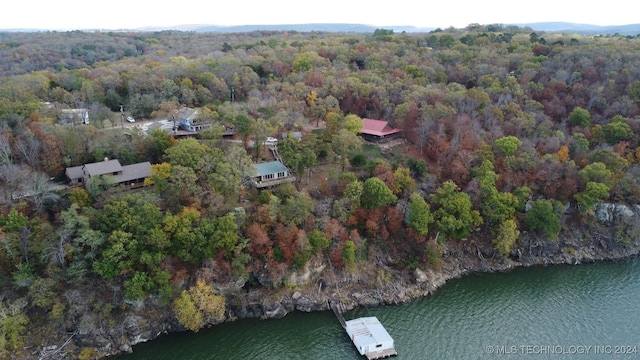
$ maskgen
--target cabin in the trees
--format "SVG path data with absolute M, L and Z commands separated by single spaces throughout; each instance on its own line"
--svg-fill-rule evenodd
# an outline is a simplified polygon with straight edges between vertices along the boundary
M 387 121 L 377 120 L 365 118 L 363 120 L 363 127 L 360 132 L 360 135 L 366 140 L 371 142 L 380 143 L 386 142 L 397 138 L 401 137 L 402 133 L 401 129 L 391 127 Z
M 281 132 L 281 137 L 283 140 L 288 138 L 289 137 L 290 137 L 297 140 L 297 141 L 301 141 L 303 137 L 302 134 L 302 132 L 283 132 L 282 134 Z
M 84 125 L 89 125 L 89 116 L 88 109 L 81 108 L 79 109 L 61 109 L 59 112 L 59 120 L 62 125 L 74 126 L 83 124 Z
M 151 163 L 145 162 L 122 166 L 118 160 L 110 160 L 105 158 L 105 160 L 100 162 L 86 164 L 79 166 L 66 168 L 65 173 L 71 185 L 81 186 L 91 179 L 102 176 L 103 177 L 107 176 L 111 177 L 116 184 L 126 184 L 133 188 L 141 186 L 145 179 L 151 175 Z
M 256 188 L 263 188 L 278 185 L 287 182 L 295 182 L 295 177 L 291 175 L 290 171 L 284 164 L 279 161 L 272 161 L 269 162 L 254 164 L 255 173 L 253 177 L 253 183 Z

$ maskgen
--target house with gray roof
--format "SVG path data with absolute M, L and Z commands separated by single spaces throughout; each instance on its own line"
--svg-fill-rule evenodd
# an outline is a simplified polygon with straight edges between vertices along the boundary
M 296 178 L 292 176 L 290 171 L 284 164 L 279 161 L 273 161 L 269 162 L 254 164 L 254 168 L 255 172 L 253 178 L 253 183 L 256 188 L 263 188 L 278 185 L 287 182 L 294 182 Z
M 100 162 L 90 163 L 79 166 L 66 168 L 65 174 L 71 185 L 81 186 L 91 179 L 100 176 L 111 176 L 116 184 L 126 184 L 132 187 L 141 186 L 145 179 L 151 175 L 151 166 L 150 162 L 145 162 L 122 166 L 118 160 L 110 160 L 106 158 Z
M 195 109 L 188 108 L 184 108 L 179 111 L 178 117 L 179 117 L 177 125 L 180 130 L 191 132 L 199 132 L 207 129 L 211 127 L 211 122 L 206 120 L 201 119 L 198 117 L 199 111 Z

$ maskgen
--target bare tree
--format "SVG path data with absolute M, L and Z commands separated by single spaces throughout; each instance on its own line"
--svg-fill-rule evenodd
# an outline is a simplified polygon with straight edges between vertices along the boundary
M 432 123 L 431 121 L 425 119 L 421 119 L 418 124 L 415 130 L 417 137 L 418 142 L 418 146 L 422 154 L 424 150 L 424 147 L 428 139 L 430 131 L 431 131 Z
M 65 256 L 66 254 L 66 247 L 72 234 L 72 232 L 67 229 L 63 229 L 57 233 L 57 237 L 49 244 L 47 250 L 43 253 L 42 258 L 44 259 L 48 259 L 51 264 L 57 265 L 64 269 L 66 262 Z
M 0 135 L 0 165 L 8 164 L 12 164 L 13 163 L 12 158 L 12 152 L 8 136 L 4 135 Z
M 38 162 L 38 158 L 41 150 L 41 142 L 36 138 L 32 136 L 28 136 L 30 137 L 20 139 L 16 142 L 15 147 L 24 162 L 28 164 L 33 170 L 37 169 Z
M 28 173 L 24 167 L 10 163 L 6 163 L 4 164 L 0 164 L 0 182 L 2 190 L 2 195 L 4 199 L 4 202 L 9 202 L 12 195 L 24 192 L 24 179 L 29 178 Z
M 44 210 L 44 206 L 47 201 L 54 201 L 60 198 L 58 194 L 54 192 L 54 189 L 48 178 L 45 174 L 41 173 L 35 173 L 28 179 L 30 180 L 27 186 L 28 195 L 32 197 L 37 214 L 40 213 Z

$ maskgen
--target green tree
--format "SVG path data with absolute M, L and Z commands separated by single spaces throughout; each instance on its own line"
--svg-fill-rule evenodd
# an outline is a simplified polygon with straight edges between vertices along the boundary
M 154 129 L 149 132 L 149 136 L 144 138 L 144 145 L 146 152 L 148 160 L 153 164 L 162 162 L 165 153 L 167 149 L 174 145 L 176 142 L 170 135 L 166 130 L 158 129 Z
M 311 70 L 313 67 L 314 62 L 314 58 L 318 56 L 315 52 L 306 52 L 299 55 L 294 59 L 293 64 L 293 70 L 296 72 L 305 72 Z
M 59 238 L 66 238 L 70 240 L 72 246 L 64 244 L 62 249 L 57 248 L 58 256 L 64 259 L 67 259 L 68 265 L 65 271 L 67 275 L 73 278 L 81 278 L 86 275 L 91 268 L 91 265 L 98 256 L 106 239 L 105 233 L 99 231 L 91 228 L 89 217 L 78 212 L 80 206 L 73 204 L 68 209 L 60 213 L 60 218 L 62 225 L 59 230 Z
M 494 146 L 499 149 L 504 156 L 509 156 L 514 155 L 517 150 L 522 144 L 522 143 L 517 137 L 513 136 L 505 136 L 494 141 Z
M 452 181 L 447 181 L 431 195 L 431 203 L 435 208 L 432 212 L 434 216 L 435 225 L 436 229 L 445 235 L 457 239 L 463 239 L 467 237 L 473 229 L 482 224 L 482 218 L 477 210 L 473 210 L 470 196 L 468 194 L 461 192 L 457 185 Z
M 425 201 L 423 197 L 416 193 L 414 193 L 409 196 L 409 201 L 407 205 L 407 223 L 419 236 L 426 236 L 429 231 L 429 227 L 434 221 L 429 204 Z
M 394 182 L 393 180 L 394 193 L 399 195 L 407 193 L 415 190 L 417 186 L 415 181 L 411 175 L 410 168 L 403 166 L 398 166 L 393 174 Z
M 328 248 L 330 244 L 330 241 L 328 237 L 317 229 L 314 229 L 307 235 L 309 242 L 312 247 L 313 254 L 320 250 L 324 250 Z
M 571 140 L 570 149 L 573 157 L 577 154 L 582 154 L 586 153 L 589 149 L 590 144 L 589 142 L 582 133 L 574 133 L 572 138 Z
M 50 310 L 54 303 L 54 301 L 58 295 L 56 292 L 56 287 L 57 283 L 54 279 L 50 278 L 36 278 L 33 282 L 29 287 L 29 295 L 31 299 L 32 304 L 36 306 L 46 310 Z
M 599 162 L 595 162 L 587 165 L 581 170 L 578 173 L 582 180 L 586 183 L 592 182 L 596 182 L 605 184 L 610 184 L 612 179 L 613 173 L 608 169 L 604 163 Z
M 341 221 L 345 221 L 360 207 L 363 190 L 363 182 L 355 179 L 346 185 L 342 197 L 335 199 L 332 205 L 332 215 Z
M 177 141 L 177 144 L 167 149 L 165 152 L 170 164 L 173 166 L 181 166 L 193 169 L 197 173 L 204 169 L 208 162 L 214 159 L 221 157 L 222 155 L 219 151 L 215 151 L 207 146 L 199 142 L 193 138 L 188 138 Z
M 525 219 L 526 223 L 530 230 L 543 232 L 545 234 L 550 238 L 555 239 L 558 233 L 561 229 L 560 217 L 555 208 L 553 200 L 548 200 L 540 199 L 535 201 L 527 213 Z
M 288 226 L 297 226 L 301 224 L 311 215 L 313 210 L 314 210 L 315 204 L 309 195 L 305 193 L 298 193 L 298 196 L 287 198 L 280 209 L 280 216 L 284 224 Z
M 345 129 L 340 129 L 337 134 L 333 136 L 333 140 L 332 145 L 333 150 L 341 159 L 341 171 L 344 172 L 346 165 L 349 152 L 356 151 L 360 149 L 362 144 L 362 139 L 357 135 Z
M 343 249 L 342 250 L 342 259 L 344 264 L 347 269 L 352 269 L 355 265 L 355 257 L 356 247 L 354 242 L 350 240 L 347 240 L 344 245 Z
M 588 212 L 594 210 L 597 203 L 608 199 L 610 190 L 608 186 L 602 183 L 594 182 L 588 182 L 585 189 L 574 196 L 580 208 L 584 212 Z
M 87 180 L 85 184 L 85 188 L 92 199 L 95 199 L 108 189 L 113 187 L 117 184 L 113 176 L 109 175 L 97 175 L 99 176 L 94 176 Z
M 22 336 L 25 332 L 29 323 L 29 319 L 24 310 L 27 304 L 25 300 L 21 299 L 11 303 L 0 302 L 0 356 L 8 358 L 12 358 L 12 353 L 13 353 L 22 346 L 23 342 Z
M 636 80 L 632 82 L 627 86 L 627 94 L 631 100 L 635 101 L 636 103 L 640 104 L 640 80 Z
M 612 145 L 624 140 L 628 140 L 633 137 L 634 133 L 630 126 L 625 122 L 623 116 L 618 115 L 613 118 L 611 122 L 603 127 L 604 136 L 607 142 Z
M 251 133 L 251 119 L 247 115 L 239 114 L 234 118 L 233 122 L 236 130 L 243 140 L 244 149 L 248 149 L 249 140 Z
M 195 195 L 204 191 L 199 184 L 199 177 L 195 170 L 192 168 L 180 165 L 175 165 L 171 167 L 171 173 L 167 181 L 167 186 L 161 194 L 172 210 L 179 209 L 179 205 L 189 205 L 196 201 Z
M 253 163 L 251 159 L 243 148 L 239 146 L 233 146 L 225 150 L 224 156 L 220 158 L 216 161 L 207 178 L 209 183 L 217 193 L 224 195 L 228 199 L 237 199 L 240 193 L 242 185 L 246 186 L 251 174 L 253 170 Z
M 119 230 L 115 230 L 108 238 L 109 247 L 104 250 L 99 258 L 93 264 L 93 269 L 104 278 L 108 280 L 118 276 L 126 270 L 130 270 L 136 262 L 140 252 L 139 242 L 133 236 L 133 234 Z
M 520 233 L 517 227 L 517 222 L 513 219 L 507 219 L 499 225 L 497 230 L 496 235 L 493 241 L 495 247 L 499 254 L 503 257 L 507 257 L 510 253 L 513 246 L 517 241 L 519 237 Z
M 124 282 L 125 290 L 125 299 L 133 300 L 137 300 L 144 299 L 147 295 L 148 292 L 152 290 L 155 286 L 153 282 L 145 272 L 135 271 L 132 277 L 128 279 Z
M 477 173 L 477 177 L 480 181 L 481 199 L 480 209 L 488 224 L 499 224 L 513 217 L 519 204 L 518 198 L 513 194 L 505 192 L 499 192 L 495 186 L 498 176 L 493 170 L 493 163 L 485 159 Z
M 363 208 L 368 209 L 372 209 L 379 208 L 386 205 L 391 204 L 398 200 L 397 198 L 393 193 L 381 179 L 377 177 L 371 177 L 364 182 L 362 189 L 362 193 L 360 198 L 360 202 Z
M 580 107 L 576 107 L 569 115 L 569 121 L 571 125 L 576 126 L 587 127 L 591 126 L 591 115 L 589 111 L 585 109 Z
M 212 255 L 211 244 L 208 244 L 208 240 L 201 229 L 201 215 L 198 210 L 190 207 L 185 207 L 181 212 L 175 215 L 167 215 L 163 221 L 163 230 L 169 237 L 171 245 L 171 252 L 182 259 L 195 263 L 199 263 L 205 258 Z
M 344 128 L 352 133 L 357 134 L 361 131 L 364 125 L 363 120 L 358 116 L 354 114 L 350 114 L 344 117 Z
M 300 166 L 304 169 L 306 169 L 307 184 L 311 176 L 311 172 L 312 168 L 318 164 L 318 158 L 316 152 L 312 148 L 308 147 L 303 147 L 300 153 Z
M 251 132 L 253 135 L 255 142 L 254 147 L 256 154 L 255 153 L 256 158 L 260 159 L 261 155 L 261 151 L 268 136 L 272 135 L 276 131 L 269 121 L 260 118 L 252 122 L 251 127 Z

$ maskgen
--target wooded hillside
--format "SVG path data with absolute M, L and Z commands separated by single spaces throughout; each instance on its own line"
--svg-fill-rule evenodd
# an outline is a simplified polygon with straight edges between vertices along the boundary
M 567 227 L 592 221 L 597 202 L 640 204 L 640 37 L 564 35 L 496 25 L 474 26 L 407 35 L 380 28 L 371 34 L 307 33 L 269 31 L 227 34 L 172 32 L 142 33 L 45 32 L 0 33 L 0 356 L 30 356 L 23 344 L 38 346 L 34 333 L 62 339 L 69 333 L 91 333 L 104 321 L 112 321 L 142 302 L 150 309 L 171 308 L 180 324 L 192 330 L 224 320 L 225 296 L 213 290 L 238 279 L 247 287 L 279 288 L 292 286 L 287 277 L 310 263 L 328 260 L 339 271 L 357 271 L 357 263 L 379 261 L 383 252 L 386 264 L 398 269 L 439 268 L 447 246 L 468 247 L 485 257 L 510 258 L 523 230 L 552 241 Z M 153 173 L 139 190 L 115 184 L 109 176 L 93 178 L 82 187 L 66 187 L 65 168 L 96 162 L 116 158 L 124 165 L 150 161 Z M 290 136 L 278 143 L 278 151 L 297 181 L 259 191 L 251 186 L 252 164 L 272 160 L 265 139 L 289 132 L 303 132 L 301 142 Z M 199 119 L 215 125 L 195 138 L 178 138 L 161 128 L 145 132 L 135 127 L 124 128 L 121 110 L 141 121 L 174 118 L 182 107 L 199 109 Z M 383 120 L 401 130 L 407 142 L 386 149 L 359 138 L 363 118 Z M 619 224 L 619 243 L 638 240 L 640 223 L 634 216 Z M 62 109 L 88 109 L 90 124 L 60 125 Z M 77 339 L 68 356 L 88 359 L 106 354 Z M 236 142 L 222 139 L 223 126 L 237 130 Z

